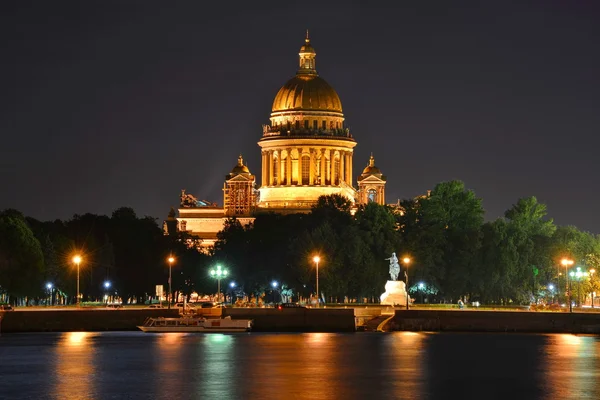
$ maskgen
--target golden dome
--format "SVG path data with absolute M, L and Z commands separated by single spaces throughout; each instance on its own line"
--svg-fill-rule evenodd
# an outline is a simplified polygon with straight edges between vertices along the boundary
M 374 165 L 374 158 L 371 154 L 368 166 L 363 170 L 363 175 L 370 175 L 377 174 L 381 174 L 381 172 L 379 168 Z
M 240 154 L 237 165 L 232 169 L 231 174 L 250 173 L 250 172 L 247 166 L 245 164 L 244 166 L 242 155 Z
M 272 108 L 272 112 L 295 110 L 308 110 L 342 112 L 342 107 L 340 99 L 335 90 L 323 79 L 316 75 L 305 75 L 299 74 L 287 82 L 279 91 L 275 97 Z

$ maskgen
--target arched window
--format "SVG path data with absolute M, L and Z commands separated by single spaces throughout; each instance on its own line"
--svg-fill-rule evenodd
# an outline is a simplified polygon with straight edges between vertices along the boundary
M 374 189 L 369 189 L 368 192 L 368 202 L 377 202 L 377 191 Z
M 306 155 L 302 157 L 302 166 L 301 164 L 302 172 L 302 179 L 301 181 L 302 185 L 308 185 L 309 183 L 310 169 L 310 157 Z

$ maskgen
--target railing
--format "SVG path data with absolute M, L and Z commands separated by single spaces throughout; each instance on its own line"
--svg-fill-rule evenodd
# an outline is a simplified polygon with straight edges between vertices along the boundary
M 339 129 L 335 128 L 331 129 L 322 129 L 300 128 L 290 127 L 290 130 L 285 127 L 272 127 L 267 125 L 263 125 L 263 137 L 278 136 L 290 136 L 329 137 L 340 137 L 353 138 L 348 128 Z

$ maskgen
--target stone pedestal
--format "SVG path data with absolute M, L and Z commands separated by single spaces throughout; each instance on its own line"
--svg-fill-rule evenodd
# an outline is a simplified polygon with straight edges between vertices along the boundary
M 385 288 L 385 292 L 380 297 L 380 301 L 382 305 L 401 306 L 406 306 L 407 296 L 405 286 L 405 282 L 401 281 L 387 281 Z

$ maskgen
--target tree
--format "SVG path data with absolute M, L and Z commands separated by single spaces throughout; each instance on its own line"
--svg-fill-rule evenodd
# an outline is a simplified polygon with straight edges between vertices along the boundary
M 402 201 L 403 214 L 398 219 L 402 243 L 411 255 L 414 262 L 408 272 L 413 283 L 415 275 L 426 280 L 428 285 L 436 287 L 445 298 L 454 298 L 471 293 L 475 289 L 470 278 L 476 267 L 477 252 L 481 244 L 481 226 L 483 222 L 483 210 L 480 199 L 476 197 L 474 192 L 466 189 L 461 181 L 451 181 L 438 184 L 429 195 L 410 201 Z
M 41 246 L 26 222 L 22 214 L 14 210 L 6 210 L 0 214 L 0 286 L 7 292 L 9 296 L 20 297 L 41 295 L 42 291 L 42 281 L 44 270 L 44 260 Z

